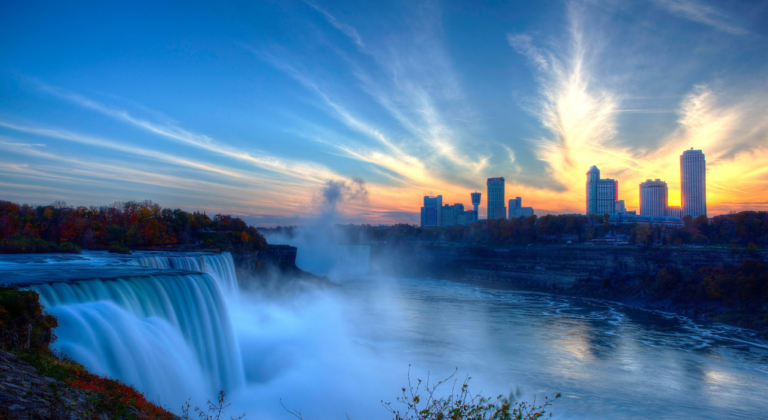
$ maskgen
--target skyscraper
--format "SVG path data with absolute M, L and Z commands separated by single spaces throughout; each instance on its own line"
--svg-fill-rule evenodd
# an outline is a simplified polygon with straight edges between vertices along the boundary
M 680 157 L 681 190 L 682 212 L 683 216 L 688 215 L 695 217 L 707 214 L 706 199 L 706 163 L 705 156 L 701 150 L 696 150 L 692 149 L 684 151 Z
M 473 209 L 474 214 L 474 218 L 473 222 L 476 222 L 478 220 L 479 212 L 479 206 L 481 202 L 481 193 L 479 192 L 474 192 L 472 193 L 471 194 L 471 200 L 474 210 Z
M 596 214 L 600 215 L 607 214 L 614 214 L 616 211 L 616 202 L 618 195 L 618 181 L 611 179 L 600 179 L 600 172 L 598 168 L 593 165 L 586 174 L 587 175 L 586 190 L 586 210 L 587 214 Z
M 424 196 L 424 205 L 421 209 L 421 227 L 436 227 L 441 226 L 442 200 L 442 194 L 435 197 Z
M 586 190 L 586 214 L 597 214 L 597 185 L 600 178 L 600 172 L 596 165 L 592 165 L 586 174 L 587 175 Z
M 640 215 L 649 216 L 667 216 L 668 206 L 668 188 L 667 183 L 659 179 L 653 180 L 648 179 L 647 181 L 640 184 Z
M 502 219 L 506 218 L 505 195 L 505 181 L 503 177 L 497 177 L 493 178 L 488 178 L 487 183 L 488 194 L 487 203 L 487 219 Z
M 534 215 L 534 209 L 531 207 L 522 207 L 522 197 L 517 197 L 514 199 L 510 199 L 508 203 L 509 203 L 509 219 L 517 218 L 522 216 L 527 217 Z

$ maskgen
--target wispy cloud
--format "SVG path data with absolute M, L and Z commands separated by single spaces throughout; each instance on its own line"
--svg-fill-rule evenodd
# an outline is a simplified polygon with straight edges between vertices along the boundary
M 365 45 L 363 42 L 361 37 L 355 28 L 341 22 L 331 14 L 314 3 L 305 0 L 304 2 L 318 12 L 334 27 L 346 35 L 361 49 L 365 49 Z
M 736 23 L 734 18 L 710 6 L 694 0 L 653 0 L 657 5 L 675 15 L 716 28 L 720 31 L 736 35 L 746 35 L 748 31 Z
M 406 19 L 403 25 L 408 28 L 405 32 L 378 38 L 376 43 L 363 44 L 354 26 L 341 20 L 315 4 L 310 4 L 336 28 L 350 37 L 364 54 L 356 57 L 337 49 L 332 49 L 348 66 L 364 93 L 386 112 L 396 125 L 368 118 L 358 105 L 345 103 L 344 97 L 330 80 L 319 80 L 310 70 L 301 68 L 289 55 L 272 53 L 251 49 L 253 53 L 290 76 L 319 98 L 328 112 L 347 127 L 375 141 L 341 141 L 342 136 L 325 133 L 320 136 L 323 142 L 337 148 L 345 156 L 381 167 L 407 181 L 409 187 L 427 190 L 451 191 L 459 185 L 477 185 L 483 171 L 487 169 L 493 151 L 485 150 L 496 142 L 480 142 L 467 135 L 464 127 L 477 125 L 478 118 L 464 100 L 461 87 L 439 38 L 439 11 L 430 8 L 426 13 L 413 13 L 412 21 Z M 504 147 L 498 147 L 500 153 L 504 153 Z
M 602 165 L 603 170 L 617 169 L 632 159 L 626 150 L 617 149 L 614 142 L 617 132 L 616 112 L 619 108 L 619 98 L 617 94 L 597 84 L 594 70 L 590 65 L 599 51 L 585 41 L 582 17 L 578 10 L 571 8 L 569 12 L 569 28 L 568 37 L 559 51 L 547 51 L 534 46 L 532 37 L 524 34 L 508 35 L 507 40 L 516 51 L 528 58 L 534 67 L 539 85 L 539 97 L 531 111 L 553 136 L 531 140 L 538 158 L 547 163 L 551 177 L 560 184 L 556 188 L 574 201 L 584 193 L 570 186 L 582 184 L 581 177 L 592 164 Z
M 679 203 L 679 154 L 690 147 L 704 150 L 707 155 L 709 198 L 712 203 L 743 200 L 751 194 L 767 194 L 766 182 L 768 171 L 763 163 L 768 159 L 768 124 L 764 117 L 768 104 L 760 84 L 753 85 L 754 93 L 730 95 L 739 99 L 727 101 L 706 85 L 694 86 L 673 112 L 678 115 L 678 126 L 668 134 L 659 147 L 637 144 L 629 146 L 620 141 L 622 135 L 617 115 L 627 111 L 621 108 L 621 98 L 628 95 L 600 83 L 606 78 L 600 67 L 590 64 L 605 62 L 599 59 L 601 52 L 593 40 L 600 35 L 587 32 L 586 17 L 573 4 L 569 10 L 569 31 L 567 40 L 561 43 L 560 49 L 548 50 L 536 46 L 534 37 L 523 34 L 508 35 L 508 42 L 516 51 L 529 59 L 539 84 L 539 95 L 531 111 L 552 136 L 532 140 L 538 157 L 549 166 L 551 176 L 563 186 L 560 198 L 578 210 L 584 207 L 583 181 L 586 170 L 592 165 L 598 165 L 604 177 L 620 178 L 620 197 L 633 207 L 638 203 L 637 184 L 648 178 L 663 178 L 669 183 L 671 205 Z
M 265 170 L 317 183 L 321 183 L 330 178 L 337 178 L 336 174 L 319 164 L 310 162 L 303 162 L 278 158 L 261 151 L 256 151 L 255 154 L 244 152 L 206 135 L 193 133 L 174 124 L 163 122 L 159 123 L 135 117 L 125 110 L 114 108 L 77 94 L 67 93 L 55 88 L 42 88 L 58 97 L 113 118 L 117 119 L 149 132 L 182 144 L 245 162 Z

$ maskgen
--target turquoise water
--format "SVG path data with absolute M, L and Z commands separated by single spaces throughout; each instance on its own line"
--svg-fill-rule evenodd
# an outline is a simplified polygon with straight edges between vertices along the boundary
M 700 326 L 683 317 L 634 309 L 615 304 L 557 297 L 543 294 L 494 289 L 435 280 L 406 280 L 380 279 L 380 282 L 367 281 L 349 282 L 338 292 L 349 304 L 356 316 L 350 320 L 353 334 L 389 357 L 432 369 L 447 370 L 454 366 L 472 375 L 488 394 L 506 393 L 520 384 L 528 397 L 563 393 L 553 410 L 559 417 L 578 419 L 698 418 L 703 419 L 768 418 L 768 346 L 747 332 L 721 326 Z M 748 350 L 737 350 L 729 347 L 747 344 Z
M 385 278 L 359 274 L 357 268 L 338 278 L 343 287 L 313 292 L 261 295 L 238 292 L 231 255 L 139 253 L 130 257 L 88 252 L 82 255 L 10 256 L 0 257 L 0 277 L 39 291 L 48 310 L 61 319 L 56 346 L 97 372 L 132 383 L 154 400 L 173 409 L 189 397 L 199 406 L 219 389 L 227 389 L 232 415 L 244 412 L 253 419 L 293 419 L 280 405 L 303 409 L 304 419 L 391 419 L 380 400 L 394 401 L 407 381 L 409 366 L 412 378 L 442 379 L 455 371 L 459 381 L 471 374 L 471 388 L 486 395 L 506 394 L 520 387 L 525 401 L 562 394 L 552 409 L 558 419 L 698 419 L 767 418 L 768 402 L 768 345 L 747 331 L 716 325 L 697 325 L 686 318 L 613 304 L 434 280 Z M 362 252 L 344 253 L 347 260 Z

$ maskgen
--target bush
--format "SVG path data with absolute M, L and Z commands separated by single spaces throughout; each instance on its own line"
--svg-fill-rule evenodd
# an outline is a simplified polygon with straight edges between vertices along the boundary
M 471 394 L 469 387 L 470 377 L 466 377 L 458 391 L 454 390 L 458 381 L 453 381 L 453 387 L 449 396 L 439 398 L 435 397 L 435 392 L 455 375 L 456 371 L 446 378 L 431 386 L 428 379 L 425 384 L 418 378 L 415 387 L 411 380 L 409 366 L 408 379 L 408 387 L 401 388 L 402 396 L 397 398 L 397 402 L 405 406 L 405 412 L 392 407 L 392 403 L 381 401 L 385 409 L 395 416 L 393 420 L 532 420 L 543 418 L 547 413 L 546 408 L 551 405 L 553 401 L 561 396 L 559 392 L 551 402 L 546 396 L 543 404 L 537 405 L 535 400 L 531 403 L 517 401 L 521 394 L 519 387 L 515 393 L 508 396 L 499 395 L 494 398 L 485 397 L 479 394 Z M 283 405 L 284 409 L 297 418 L 303 420 L 301 411 L 288 409 Z
M 130 254 L 132 253 L 128 247 L 117 242 L 112 242 L 109 247 L 108 249 L 109 253 Z
M 56 318 L 46 313 L 39 301 L 39 295 L 32 291 L 23 291 L 10 288 L 0 288 L 0 348 L 12 350 L 22 349 L 45 350 L 56 339 L 52 329 L 58 326 L 58 322 Z
M 415 388 L 411 381 L 409 371 L 408 380 L 408 388 L 402 388 L 402 396 L 396 400 L 406 407 L 404 412 L 393 408 L 391 403 L 382 403 L 387 410 L 395 416 L 393 420 L 431 420 L 435 419 L 470 420 L 534 420 L 544 417 L 546 413 L 546 408 L 552 404 L 545 396 L 545 403 L 537 406 L 535 401 L 531 404 L 516 401 L 520 394 L 520 390 L 508 396 L 499 395 L 494 398 L 485 397 L 479 394 L 472 394 L 469 389 L 469 383 L 470 377 L 466 377 L 459 390 L 455 392 L 456 381 L 454 381 L 452 392 L 448 397 L 436 398 L 434 395 L 437 389 L 451 379 L 455 373 L 430 387 L 428 378 L 422 389 L 422 380 L 418 378 Z M 561 394 L 556 394 L 555 399 L 559 398 Z
M 54 242 L 48 241 L 38 238 L 30 238 L 17 234 L 15 234 L 0 240 L 0 254 L 18 254 L 41 253 L 81 253 L 81 248 L 69 242 L 64 242 L 58 245 Z

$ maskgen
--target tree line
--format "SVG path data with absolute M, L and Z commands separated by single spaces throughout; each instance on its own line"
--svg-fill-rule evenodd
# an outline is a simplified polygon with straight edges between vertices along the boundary
M 165 208 L 151 201 L 138 201 L 118 202 L 106 206 L 74 207 L 62 202 L 41 206 L 20 205 L 12 202 L 0 200 L 0 253 L 73 252 L 83 249 L 125 252 L 129 249 L 165 247 L 193 244 L 200 242 L 197 237 L 200 232 L 217 232 L 217 236 L 203 240 L 202 245 L 222 248 L 261 249 L 266 247 L 266 240 L 257 230 L 239 218 L 221 214 L 210 217 L 204 213 Z
M 531 244 L 563 243 L 569 241 L 575 243 L 604 238 L 608 235 L 623 235 L 623 239 L 632 244 L 671 246 L 688 245 L 725 245 L 751 247 L 768 247 L 768 212 L 745 211 L 737 213 L 717 216 L 710 220 L 705 216 L 683 218 L 684 227 L 640 224 L 611 225 L 608 221 L 608 215 L 548 215 L 541 217 L 534 216 L 509 219 L 487 220 L 469 225 L 459 225 L 447 227 L 426 228 L 405 224 L 398 224 L 390 226 L 360 225 L 336 225 L 344 241 L 350 244 L 363 244 L 372 241 L 377 242 L 418 241 L 442 241 L 470 245 L 493 246 L 524 246 Z M 267 234 L 295 235 L 298 227 L 258 228 Z

